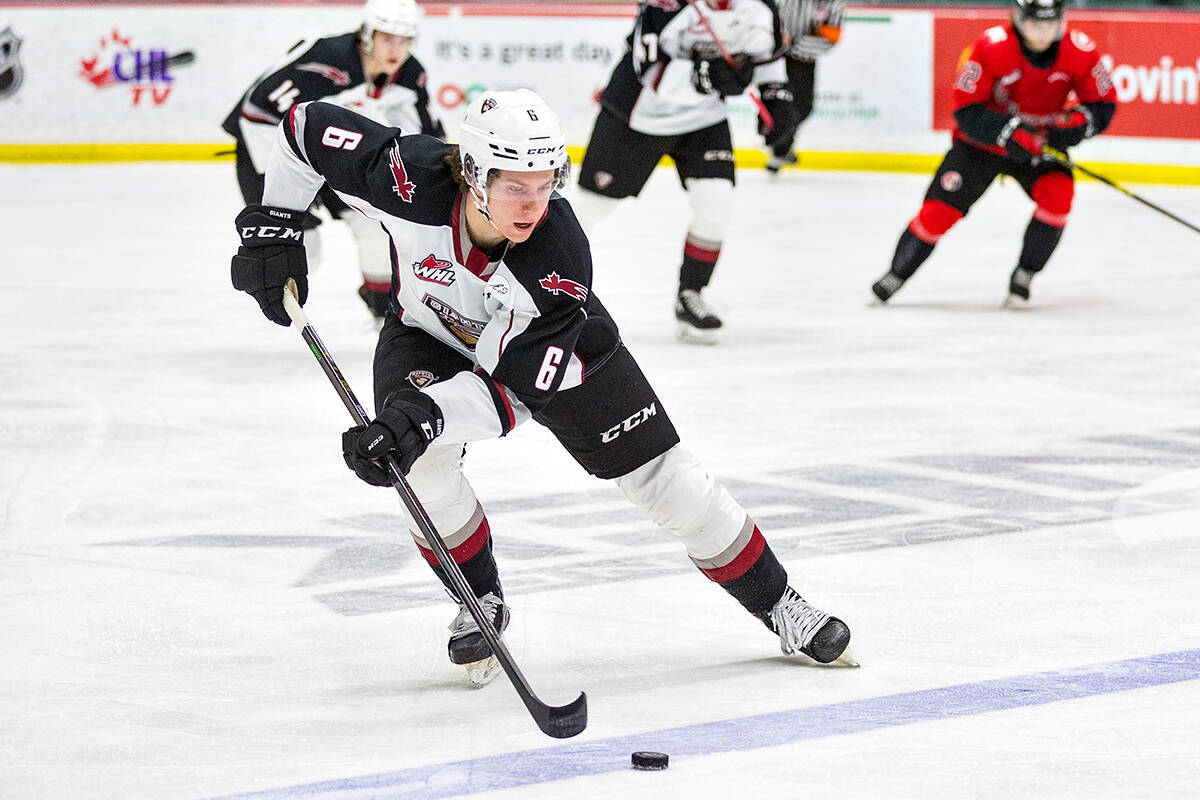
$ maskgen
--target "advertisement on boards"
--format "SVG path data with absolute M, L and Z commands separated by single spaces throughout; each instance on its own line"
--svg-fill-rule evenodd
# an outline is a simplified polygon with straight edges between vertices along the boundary
M 1137 15 L 1068 11 L 1068 27 L 1080 29 L 1095 41 L 1112 76 L 1120 106 L 1107 135 L 1200 140 L 1200 15 L 1183 12 L 1142 12 Z M 934 92 L 934 128 L 949 129 L 952 125 L 951 91 L 961 53 L 989 27 L 1006 22 L 1008 13 L 998 12 L 939 12 L 934 23 L 933 70 Z

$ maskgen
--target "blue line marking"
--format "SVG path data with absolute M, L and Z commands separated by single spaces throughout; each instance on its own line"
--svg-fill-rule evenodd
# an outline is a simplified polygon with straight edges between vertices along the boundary
M 561 745 L 389 772 L 231 796 L 226 800 L 281 800 L 285 798 L 326 798 L 330 800 L 402 799 L 430 800 L 630 769 L 629 754 L 636 750 L 659 750 L 677 756 L 698 756 L 771 747 L 794 742 L 1018 708 L 1200 679 L 1200 648 L 1100 664 L 752 716 L 588 742 Z

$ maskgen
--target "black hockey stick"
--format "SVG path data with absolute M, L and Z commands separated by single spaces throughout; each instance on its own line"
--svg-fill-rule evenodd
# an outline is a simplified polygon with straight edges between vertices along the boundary
M 1042 152 L 1043 156 L 1070 169 L 1078 171 L 1090 177 L 1114 188 L 1135 200 L 1200 234 L 1200 228 L 1120 185 L 1114 181 L 1074 162 L 1063 152 L 1047 147 L 1043 147 Z
M 537 697 L 494 628 L 448 548 L 398 467 L 394 457 L 389 454 L 385 459 L 396 489 L 423 536 L 432 547 L 440 564 L 458 595 L 463 600 L 489 646 L 511 681 L 519 696 L 541 731 L 553 738 L 568 738 L 583 732 L 587 723 L 586 695 L 581 692 L 577 699 L 563 706 L 549 706 Z M 333 359 L 316 333 L 294 294 L 294 284 L 290 282 L 283 295 L 285 309 L 357 425 L 368 425 L 370 420 Z
M 687 0 L 688 4 L 693 6 L 701 25 L 715 44 L 723 58 L 730 67 L 736 69 L 736 65 L 732 56 L 712 27 L 707 17 L 701 9 L 698 0 Z M 747 87 L 746 93 L 755 105 L 764 125 L 769 129 L 774 129 L 774 119 L 758 94 L 752 87 Z
M 173 55 L 168 56 L 166 62 L 168 66 L 183 66 L 193 63 L 196 59 L 195 53 L 189 50 L 185 50 Z

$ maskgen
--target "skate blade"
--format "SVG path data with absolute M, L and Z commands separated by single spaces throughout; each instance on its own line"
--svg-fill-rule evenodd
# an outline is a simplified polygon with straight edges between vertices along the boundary
M 500 666 L 497 658 L 493 655 L 485 659 L 464 664 L 469 681 L 477 688 L 485 686 L 491 682 L 500 672 Z
M 685 323 L 681 322 L 677 324 L 677 338 L 682 342 L 690 344 L 695 344 L 709 346 L 717 344 L 717 329 L 699 329 Z
M 1003 309 L 1016 310 L 1025 310 L 1030 308 L 1030 301 L 1015 294 L 1009 294 L 1005 299 L 1001 306 Z
M 851 647 L 848 645 L 841 655 L 830 664 L 834 665 L 857 668 L 861 666 Z

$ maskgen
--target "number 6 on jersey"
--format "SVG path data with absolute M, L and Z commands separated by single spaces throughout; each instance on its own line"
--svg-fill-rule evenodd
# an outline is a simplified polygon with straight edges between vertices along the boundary
M 548 391 L 552 385 L 563 356 L 564 352 L 560 347 L 550 345 L 547 349 L 534 386 L 539 390 Z

